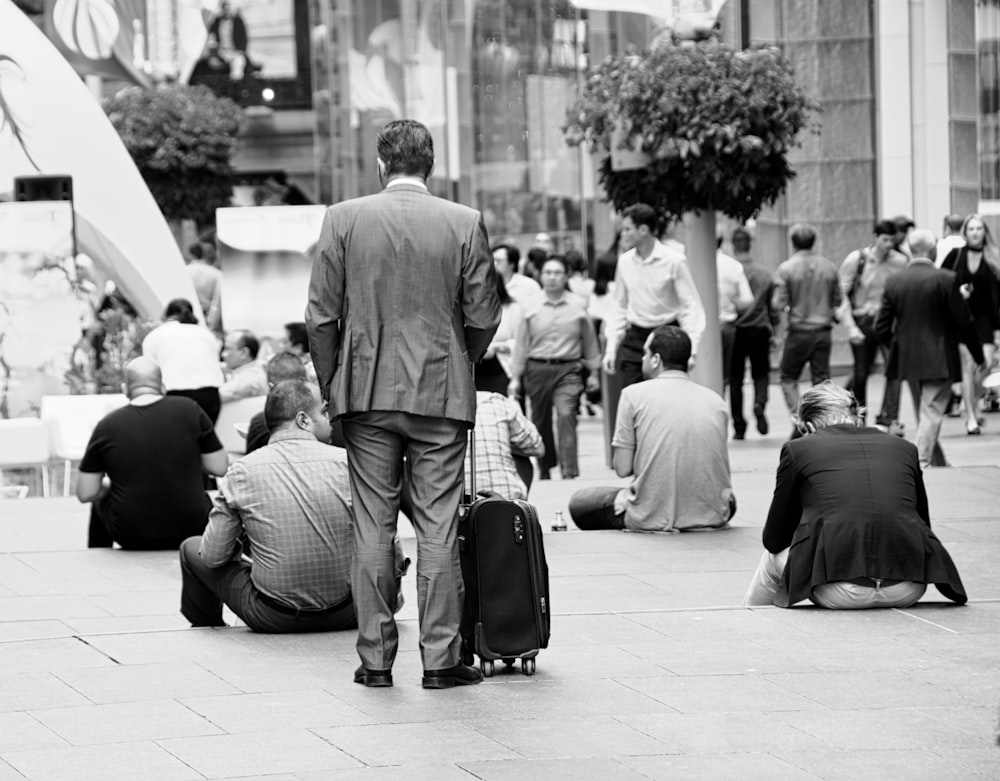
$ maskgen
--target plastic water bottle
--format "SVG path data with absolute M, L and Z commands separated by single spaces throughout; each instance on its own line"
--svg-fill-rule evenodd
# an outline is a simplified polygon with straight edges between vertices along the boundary
M 563 513 L 560 511 L 556 511 L 551 528 L 552 532 L 563 532 L 567 531 L 567 525 Z

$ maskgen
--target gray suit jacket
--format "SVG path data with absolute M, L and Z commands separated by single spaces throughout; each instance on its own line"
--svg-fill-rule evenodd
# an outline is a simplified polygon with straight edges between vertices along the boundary
M 493 262 L 483 219 L 479 211 L 432 196 L 420 186 L 398 183 L 374 195 L 345 201 L 327 209 L 312 269 L 306 313 L 310 350 L 324 397 L 329 399 L 331 417 L 370 411 L 398 411 L 475 423 L 475 396 L 471 365 L 483 355 L 499 323 L 500 313 Z

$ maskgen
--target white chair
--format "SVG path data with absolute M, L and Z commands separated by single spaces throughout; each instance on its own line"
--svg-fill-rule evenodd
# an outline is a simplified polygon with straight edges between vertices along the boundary
M 49 496 L 49 469 L 50 451 L 48 427 L 43 420 L 36 418 L 16 418 L 14 419 L 0 419 L 0 472 L 5 468 L 39 468 L 41 475 L 43 496 Z M 27 488 L 24 492 L 17 491 L 23 496 Z
M 48 422 L 51 457 L 63 462 L 63 496 L 69 495 L 72 463 L 82 459 L 91 435 L 98 422 L 110 412 L 127 404 L 128 400 L 124 394 L 91 394 L 87 395 L 50 395 L 42 397 L 40 412 L 42 420 Z
M 239 456 L 246 453 L 246 444 L 245 435 L 241 435 L 240 428 L 244 431 L 247 424 L 254 415 L 263 411 L 266 399 L 264 394 L 223 403 L 215 427 L 216 434 L 227 453 Z

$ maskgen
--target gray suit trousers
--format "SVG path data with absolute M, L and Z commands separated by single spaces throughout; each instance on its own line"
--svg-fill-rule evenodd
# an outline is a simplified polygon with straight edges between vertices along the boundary
M 421 657 L 425 671 L 449 668 L 459 663 L 461 618 L 464 593 L 458 550 L 458 510 L 462 495 L 468 425 L 460 421 L 398 412 L 373 411 L 349 415 L 342 419 L 355 514 L 355 557 L 352 569 L 352 589 L 359 627 L 357 650 L 362 663 L 370 670 L 386 670 L 392 668 L 398 646 L 398 633 L 393 614 L 397 592 L 394 565 L 394 540 L 404 478 L 408 483 L 413 506 L 411 519 L 417 536 L 417 583 Z

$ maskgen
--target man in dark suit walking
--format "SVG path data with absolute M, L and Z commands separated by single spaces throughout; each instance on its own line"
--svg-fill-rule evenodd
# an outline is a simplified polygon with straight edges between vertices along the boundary
M 941 424 L 951 396 L 951 384 L 961 380 L 961 366 L 958 348 L 959 341 L 967 345 L 977 365 L 983 365 L 984 357 L 969 309 L 959 292 L 954 272 L 935 268 L 936 239 L 931 231 L 920 229 L 910 233 L 909 245 L 913 258 L 907 267 L 887 279 L 875 328 L 878 339 L 890 348 L 885 377 L 909 380 L 918 385 L 920 394 L 917 441 L 920 466 L 944 465 L 938 440 Z
M 326 211 L 310 282 L 306 320 L 314 365 L 331 418 L 342 418 L 356 520 L 352 585 L 359 626 L 357 648 L 361 662 L 354 681 L 367 686 L 389 686 L 399 638 L 393 614 L 396 598 L 393 547 L 403 482 L 408 481 L 418 548 L 417 579 L 424 689 L 479 683 L 481 672 L 460 662 L 460 622 L 464 590 L 459 563 L 457 525 L 468 430 L 475 422 L 476 398 L 471 366 L 483 355 L 501 318 L 492 256 L 482 215 L 478 211 L 431 196 L 425 183 L 434 165 L 433 143 L 428 128 L 410 119 L 390 122 L 379 133 L 376 144 L 382 193 L 338 203 Z

